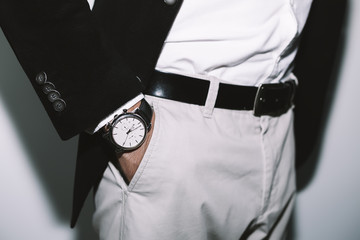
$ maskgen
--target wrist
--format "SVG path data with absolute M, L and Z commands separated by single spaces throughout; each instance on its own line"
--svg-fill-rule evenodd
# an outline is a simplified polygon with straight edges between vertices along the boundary
M 129 108 L 128 107 L 127 112 L 132 112 L 136 109 L 140 107 L 141 103 L 141 100 L 139 101 L 135 104 Z

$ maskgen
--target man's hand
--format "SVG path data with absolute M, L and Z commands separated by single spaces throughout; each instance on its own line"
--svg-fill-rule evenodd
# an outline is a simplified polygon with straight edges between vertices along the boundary
M 151 128 L 149 132 L 147 134 L 143 144 L 138 148 L 130 152 L 126 152 L 124 153 L 120 156 L 118 156 L 118 165 L 120 169 L 119 169 L 123 177 L 127 184 L 129 184 L 135 174 L 135 173 L 143 158 L 146 150 L 150 142 L 152 135 L 154 127 L 155 114 L 154 112 L 151 121 Z M 134 110 L 140 106 L 140 102 L 138 102 L 132 107 L 127 110 L 130 112 Z

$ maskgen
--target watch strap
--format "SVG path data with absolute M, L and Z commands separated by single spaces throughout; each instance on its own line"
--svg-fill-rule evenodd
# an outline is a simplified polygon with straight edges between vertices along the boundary
M 148 129 L 151 125 L 151 121 L 153 113 L 153 110 L 149 103 L 144 99 L 142 99 L 139 108 L 135 110 L 135 113 L 140 115 L 145 121 L 148 125 Z

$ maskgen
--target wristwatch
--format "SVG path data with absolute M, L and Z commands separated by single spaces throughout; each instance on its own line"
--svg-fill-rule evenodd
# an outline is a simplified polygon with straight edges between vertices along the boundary
M 103 137 L 109 141 L 114 147 L 117 153 L 122 153 L 128 151 L 134 150 L 141 146 L 145 139 L 147 134 L 151 128 L 151 121 L 153 113 L 153 109 L 144 98 L 141 102 L 140 107 L 131 112 L 125 109 L 123 113 L 115 116 L 113 120 L 106 125 L 104 129 Z

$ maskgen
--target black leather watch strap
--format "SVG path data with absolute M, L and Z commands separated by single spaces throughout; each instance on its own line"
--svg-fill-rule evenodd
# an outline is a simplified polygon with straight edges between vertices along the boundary
M 135 113 L 140 115 L 145 121 L 148 125 L 148 128 L 152 127 L 151 126 L 151 121 L 153 113 L 153 110 L 149 103 L 144 99 L 143 100 L 142 98 L 141 103 L 139 108 L 135 110 Z

